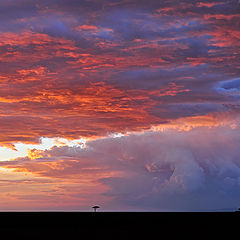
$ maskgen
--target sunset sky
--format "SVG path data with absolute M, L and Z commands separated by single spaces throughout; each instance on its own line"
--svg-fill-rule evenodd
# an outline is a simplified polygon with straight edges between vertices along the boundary
M 92 211 L 93 204 L 101 206 L 100 211 L 211 211 L 236 210 L 240 205 L 240 0 L 201 1 L 183 0 L 0 0 L 0 210 L 67 210 Z

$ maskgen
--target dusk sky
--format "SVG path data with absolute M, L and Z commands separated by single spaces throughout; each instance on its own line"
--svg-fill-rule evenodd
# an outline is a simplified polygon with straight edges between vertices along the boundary
M 0 210 L 67 210 L 92 211 L 91 207 L 96 204 L 101 207 L 99 211 L 211 211 L 236 210 L 240 205 L 240 0 L 201 1 L 178 0 L 0 0 Z

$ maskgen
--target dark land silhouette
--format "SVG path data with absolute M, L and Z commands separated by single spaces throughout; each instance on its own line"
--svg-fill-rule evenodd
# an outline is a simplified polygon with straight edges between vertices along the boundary
M 136 239 L 140 238 L 147 239 L 155 239 L 156 234 L 160 240 L 165 235 L 164 239 L 170 239 L 182 237 L 189 237 L 190 239 L 212 237 L 224 236 L 229 238 L 231 233 L 239 232 L 240 214 L 236 212 L 212 213 L 186 213 L 132 212 L 98 212 L 96 213 L 92 212 L 20 212 L 12 213 L 4 212 L 0 213 L 0 225 L 1 235 L 12 237 L 24 239 L 58 239 L 63 237 L 65 239 L 83 239 L 83 237 L 98 239 L 104 238 L 119 239 Z

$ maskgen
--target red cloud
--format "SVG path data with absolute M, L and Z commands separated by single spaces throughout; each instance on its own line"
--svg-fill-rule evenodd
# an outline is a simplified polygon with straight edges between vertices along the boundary
M 0 33 L 0 59 L 3 66 L 0 73 L 1 86 L 0 91 L 0 120 L 1 126 L 0 143 L 11 146 L 15 142 L 37 142 L 40 136 L 74 138 L 82 136 L 87 137 L 103 136 L 109 133 L 141 130 L 171 119 L 167 118 L 161 119 L 150 113 L 156 104 L 162 104 L 162 100 L 181 95 L 187 96 L 191 90 L 183 84 L 173 83 L 177 77 L 168 81 L 161 77 L 147 82 L 154 86 L 149 89 L 135 85 L 130 88 L 116 86 L 113 75 L 117 72 L 122 72 L 134 69 L 153 69 L 160 68 L 171 69 L 188 64 L 195 66 L 206 64 L 220 68 L 225 64 L 230 65 L 236 63 L 236 54 L 221 54 L 237 50 L 233 47 L 239 45 L 239 30 L 235 27 L 231 27 L 230 21 L 238 16 L 237 14 L 223 15 L 206 13 L 200 16 L 197 11 L 193 12 L 193 4 L 180 4 L 180 6 L 167 6 L 159 8 L 158 12 L 171 14 L 174 9 L 185 11 L 189 18 L 184 20 L 180 19 L 184 31 L 190 27 L 190 31 L 182 32 L 173 28 L 178 20 L 163 25 L 164 31 L 158 29 L 154 23 L 149 28 L 149 37 L 140 34 L 126 39 L 120 37 L 116 31 L 110 31 L 116 39 L 112 40 L 97 35 L 93 38 L 87 34 L 80 42 L 55 35 L 30 31 L 23 31 L 19 33 L 4 32 Z M 211 39 L 204 41 L 207 46 L 221 47 L 215 50 L 211 49 L 205 55 L 202 50 L 197 53 L 193 52 L 187 38 L 193 33 L 200 38 L 205 35 L 210 35 Z M 193 17 L 194 21 L 200 19 L 202 24 L 210 24 L 212 29 L 197 31 L 190 26 L 192 20 L 189 16 Z M 97 31 L 98 25 L 86 25 L 77 26 L 77 30 Z M 222 19 L 227 22 L 222 23 L 221 28 L 218 21 Z M 139 29 L 139 33 L 144 32 L 144 25 Z M 83 38 L 84 33 L 74 32 Z M 159 87 L 155 87 L 156 82 L 160 83 Z M 152 22 L 154 16 L 149 15 Z
M 97 31 L 98 29 L 96 26 L 92 25 L 88 25 L 84 24 L 84 25 L 79 26 L 75 28 L 77 31 L 87 30 L 88 32 L 88 30 L 93 31 Z
M 66 40 L 61 38 L 57 38 L 51 37 L 46 34 L 30 32 L 31 31 L 26 31 L 19 34 L 9 32 L 0 34 L 0 45 L 5 51 L 0 52 L 0 57 L 1 61 L 6 62 L 19 62 L 17 61 L 29 62 L 30 58 L 32 63 L 48 58 L 52 58 L 56 56 L 64 56 L 66 53 L 74 51 L 77 49 L 71 40 Z
M 210 8 L 217 5 L 222 4 L 224 4 L 224 2 L 213 2 L 209 3 L 205 2 L 199 2 L 195 5 L 197 5 L 197 7 L 206 7 Z
M 151 127 L 151 123 L 156 123 L 162 120 L 148 114 L 148 109 L 154 106 L 155 102 L 152 97 L 176 96 L 179 93 L 190 91 L 173 83 L 166 87 L 154 91 L 136 90 L 121 90 L 114 87 L 103 82 L 93 83 L 84 86 L 80 86 L 73 88 L 55 89 L 51 87 L 54 82 L 48 86 L 52 78 L 45 74 L 45 70 L 41 67 L 40 69 L 24 70 L 19 71 L 20 75 L 26 75 L 26 79 L 39 82 L 39 86 L 28 91 L 24 88 L 11 93 L 8 89 L 2 89 L 2 95 L 5 94 L 1 99 L 1 103 L 8 104 L 8 114 L 0 116 L 0 122 L 2 129 L 0 136 L 0 142 L 5 145 L 20 141 L 28 143 L 32 142 L 36 143 L 41 136 L 50 137 L 61 137 L 72 138 L 101 136 L 113 132 L 124 132 L 128 130 L 137 130 Z M 16 88 L 25 83 L 20 80 Z M 0 105 L 0 110 L 4 111 L 3 106 Z

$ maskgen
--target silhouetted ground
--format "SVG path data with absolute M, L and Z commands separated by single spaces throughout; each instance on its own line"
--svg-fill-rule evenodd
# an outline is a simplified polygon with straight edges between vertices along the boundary
M 19 212 L 2 212 L 0 215 L 1 220 L 0 229 L 1 236 L 12 237 L 22 239 L 59 239 L 60 237 L 66 239 L 87 239 L 91 238 L 96 239 L 137 239 L 141 237 L 145 239 L 173 239 L 181 237 L 192 239 L 210 237 L 230 237 L 232 233 L 238 234 L 240 227 L 240 212 L 218 213 L 165 213 L 139 212 L 135 213 L 123 212 L 88 212 L 25 212 L 27 213 Z

